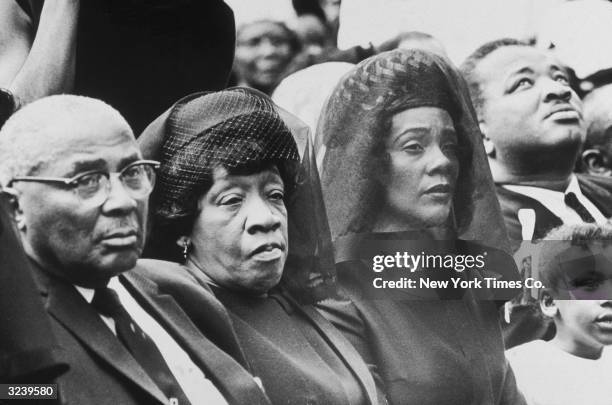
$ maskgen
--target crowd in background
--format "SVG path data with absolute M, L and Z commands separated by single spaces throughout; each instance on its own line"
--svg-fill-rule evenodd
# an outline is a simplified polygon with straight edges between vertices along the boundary
M 0 383 L 58 383 L 57 403 L 68 404 L 529 404 L 612 403 L 612 224 L 612 51 L 606 42 L 612 32 L 612 3 L 604 0 L 467 0 L 463 2 L 404 0 L 151 0 L 14 0 L 0 2 L 0 325 Z M 489 254 L 486 271 L 465 270 L 458 279 L 520 281 L 518 288 L 372 289 L 372 272 L 365 259 L 372 246 L 402 247 L 458 256 Z M 437 272 L 434 280 L 449 283 L 457 273 Z M 540 288 L 523 283 L 531 277 L 543 282 Z

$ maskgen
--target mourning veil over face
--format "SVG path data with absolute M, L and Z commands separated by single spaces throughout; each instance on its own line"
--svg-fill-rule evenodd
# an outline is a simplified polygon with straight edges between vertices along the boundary
M 381 199 L 385 181 L 384 169 L 386 158 L 383 143 L 388 134 L 393 115 L 412 108 L 431 107 L 442 109 L 451 116 L 457 136 L 458 146 L 459 172 L 450 216 L 447 226 L 452 227 L 458 236 L 469 239 L 484 239 L 503 247 L 506 238 L 480 134 L 471 103 L 463 80 L 446 59 L 421 50 L 396 50 L 375 56 L 363 62 L 343 77 L 330 97 L 319 122 L 317 137 L 327 147 L 323 165 L 322 184 L 333 238 L 371 232 L 379 210 L 384 203 Z M 472 214 L 478 210 L 478 218 Z

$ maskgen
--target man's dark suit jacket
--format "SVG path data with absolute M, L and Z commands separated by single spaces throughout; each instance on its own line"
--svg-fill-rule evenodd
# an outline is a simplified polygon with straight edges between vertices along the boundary
M 517 247 L 522 239 L 521 226 L 518 217 L 518 213 L 519 209 L 529 208 L 535 210 L 536 221 L 533 239 L 542 239 L 550 230 L 563 224 L 561 219 L 555 215 L 542 204 L 536 200 L 519 193 L 507 189 L 498 183 L 496 189 L 502 212 L 509 237 Z M 578 182 L 582 192 L 602 213 L 606 217 L 612 216 L 612 179 L 607 177 L 577 174 Z
M 62 363 L 57 344 L 53 336 L 49 334 L 50 325 L 32 277 L 29 262 L 22 248 L 17 231 L 10 216 L 8 201 L 0 192 L 0 382 L 43 383 L 66 371 L 67 365 Z
M 69 371 L 57 378 L 60 404 L 90 405 L 168 404 L 164 395 L 129 353 L 95 311 L 72 285 L 50 275 L 37 267 L 34 273 L 51 322 L 51 327 L 63 352 L 63 358 L 70 366 Z M 149 270 L 139 265 L 134 269 L 121 275 L 120 280 L 144 309 L 163 326 L 231 404 L 256 404 L 269 405 L 269 401 L 250 374 L 233 358 L 210 342 L 190 320 L 170 295 L 145 276 L 148 272 L 162 269 Z M 194 294 L 189 285 L 177 279 L 173 285 L 198 302 L 203 322 L 217 335 L 224 335 L 227 352 L 237 347 L 227 315 L 221 306 L 212 295 Z M 164 272 L 171 277 L 177 265 L 166 262 Z

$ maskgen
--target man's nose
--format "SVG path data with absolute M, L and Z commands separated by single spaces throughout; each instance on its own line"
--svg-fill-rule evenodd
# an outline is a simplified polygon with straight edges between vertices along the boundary
M 551 101 L 560 100 L 568 102 L 571 98 L 572 94 L 572 91 L 569 85 L 560 82 L 551 78 L 543 78 L 544 94 L 544 100 L 548 102 Z
M 127 212 L 133 210 L 138 206 L 138 202 L 130 195 L 125 187 L 118 177 L 111 175 L 109 180 L 110 184 L 110 188 L 107 200 L 105 202 L 102 207 L 103 211 L 108 213 L 117 212 Z

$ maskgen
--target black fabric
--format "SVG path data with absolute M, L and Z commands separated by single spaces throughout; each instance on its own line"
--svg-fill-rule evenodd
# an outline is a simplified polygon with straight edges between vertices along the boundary
M 190 404 L 184 393 L 152 339 L 146 334 L 130 316 L 121 303 L 116 292 L 109 288 L 98 288 L 95 292 L 91 305 L 103 315 L 113 318 L 117 335 L 119 339 L 157 385 L 168 398 L 175 398 L 179 400 L 179 404 Z
M 350 366 L 344 362 L 344 352 L 336 353 L 342 349 L 327 341 L 326 335 L 321 333 L 295 304 L 278 294 L 262 297 L 252 296 L 219 288 L 213 287 L 216 296 L 227 308 L 232 318 L 235 330 L 256 375 L 261 378 L 267 393 L 274 404 L 293 404 L 303 402 L 308 404 L 335 405 L 369 405 L 368 396 Z
M 16 230 L 10 216 L 6 195 L 0 192 L 0 376 L 1 382 L 39 383 L 48 382 L 68 369 L 59 346 L 49 324 L 43 305 L 32 278 L 32 270 L 23 250 Z
M 233 59 L 235 42 L 235 29 L 233 11 L 221 0 L 88 0 L 81 2 L 77 35 L 76 70 L 74 93 L 101 99 L 112 105 L 124 115 L 136 134 L 140 133 L 148 123 L 178 99 L 196 91 L 220 90 L 226 86 Z M 38 27 L 43 0 L 22 0 L 18 3 L 33 19 L 32 38 Z
M 581 218 L 585 222 L 590 223 L 594 223 L 595 221 L 594 217 L 590 213 L 586 208 L 578 199 L 575 193 L 571 192 L 565 193 L 564 200 L 565 204 L 574 210 Z

